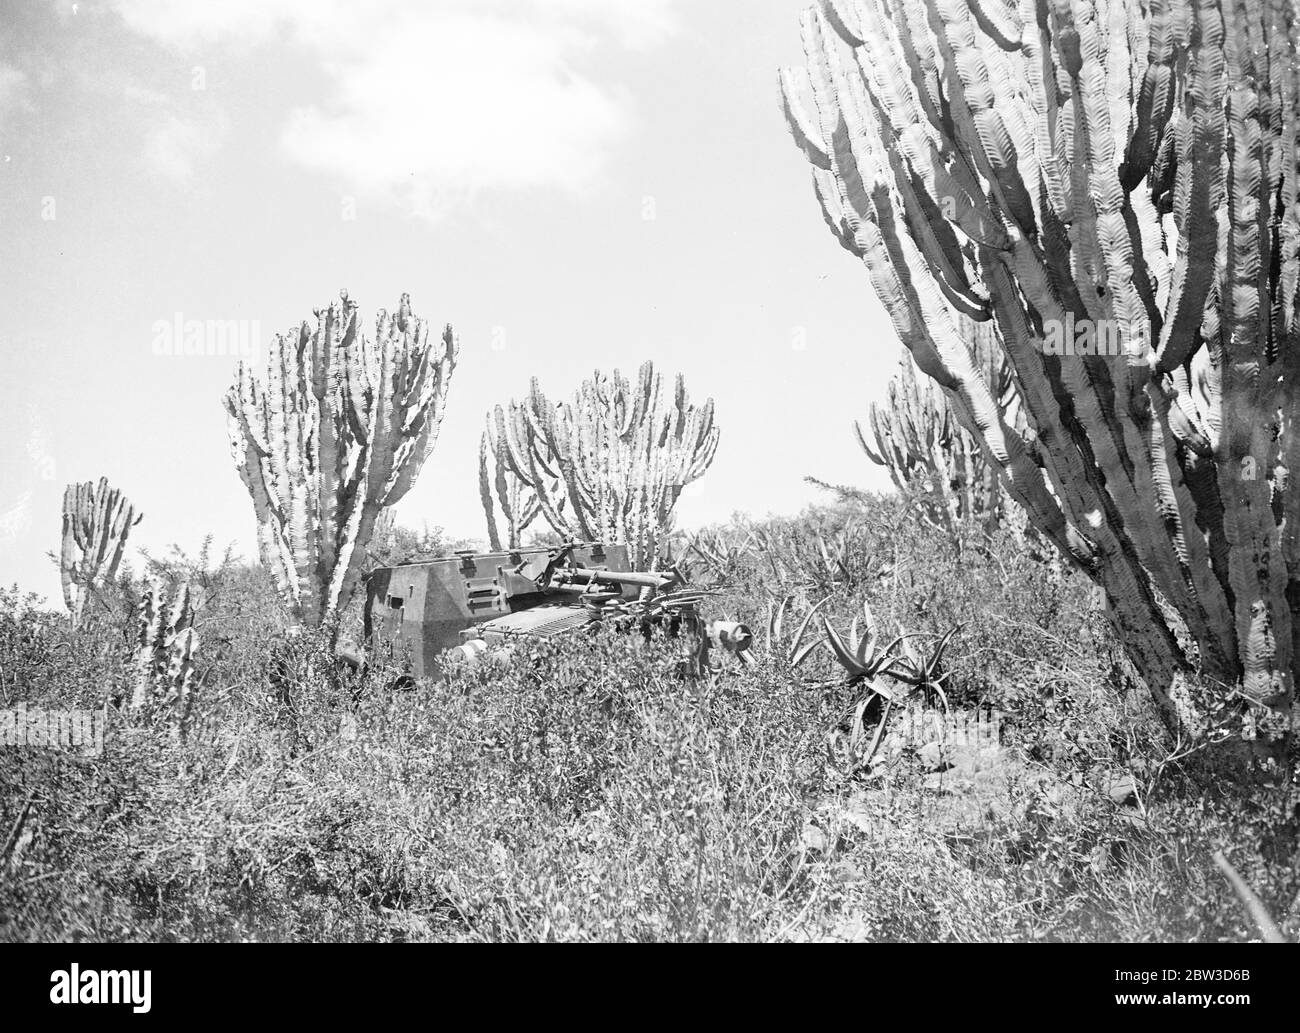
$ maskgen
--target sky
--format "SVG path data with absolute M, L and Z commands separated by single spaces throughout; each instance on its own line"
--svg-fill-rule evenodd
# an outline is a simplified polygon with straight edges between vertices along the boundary
M 130 543 L 161 555 L 174 543 L 193 553 L 207 534 L 253 559 L 255 512 L 231 460 L 221 400 L 243 349 L 264 357 L 266 345 L 347 289 L 367 325 L 408 291 L 417 315 L 456 327 L 461 348 L 437 445 L 413 490 L 395 507 L 398 522 L 472 539 L 485 536 L 477 484 L 478 441 L 488 409 L 524 394 L 533 375 L 550 397 L 567 396 L 596 369 L 632 372 L 648 358 L 667 375 L 682 372 L 693 401 L 713 397 L 722 438 L 713 466 L 678 501 L 679 527 L 725 522 L 733 513 L 790 514 L 826 496 L 803 477 L 884 489 L 888 478 L 858 450 L 851 424 L 883 397 L 901 351 L 860 263 L 837 245 L 822 221 L 806 165 L 780 115 L 776 68 L 801 63 L 797 0 L 95 0 L 0 0 L 0 357 L 6 404 L 0 423 L 0 582 L 59 599 L 57 552 L 64 485 L 105 476 L 145 514 Z M 236 326 L 243 336 L 211 340 L 215 355 L 169 354 L 178 322 Z

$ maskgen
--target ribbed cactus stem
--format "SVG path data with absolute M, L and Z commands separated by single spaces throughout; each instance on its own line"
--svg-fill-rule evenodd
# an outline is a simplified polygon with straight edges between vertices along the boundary
M 682 489 L 705 473 L 716 451 L 719 433 L 713 421 L 713 399 L 698 407 L 689 402 L 682 376 L 677 377 L 672 395 L 666 399 L 660 375 L 648 361 L 632 383 L 616 370 L 611 376 L 598 371 L 581 385 L 570 403 L 556 405 L 546 398 L 535 379 L 525 402 L 511 402 L 508 414 L 498 410 L 497 453 L 504 456 L 509 471 L 532 491 L 542 517 L 558 532 L 587 540 L 626 544 L 634 570 L 654 569 L 673 522 L 673 511 Z
M 200 641 L 194 627 L 194 605 L 189 586 L 183 583 L 177 586 L 169 598 L 160 580 L 152 577 L 143 588 L 137 612 L 133 662 L 134 676 L 131 710 L 137 717 L 148 708 L 156 712 L 164 710 L 174 727 L 183 732 L 189 718 L 195 686 L 195 655 Z
M 1171 727 L 1186 736 L 1235 725 L 1262 741 L 1282 742 L 1291 727 L 1300 644 L 1300 216 L 1298 15 L 1293 0 L 1122 0 L 1102 6 L 1080 0 L 825 0 L 801 19 L 809 89 L 790 71 L 780 75 L 781 100 L 796 143 L 808 159 L 821 212 L 841 245 L 860 258 L 901 339 L 1031 522 L 1103 587 L 1128 651 Z M 982 374 L 962 326 L 991 325 L 1015 387 L 1013 413 Z M 1189 678 L 1210 688 L 1188 693 Z
M 403 294 L 397 313 L 378 312 L 373 340 L 360 329 L 357 305 L 343 293 L 340 300 L 317 312 L 314 329 L 306 323 L 274 339 L 262 383 L 242 362 L 225 399 L 233 458 L 254 503 L 258 524 L 259 553 L 296 620 L 314 625 L 334 618 L 349 601 L 361 574 L 366 549 L 381 512 L 405 496 L 435 444 L 459 347 L 450 325 L 432 340 L 425 322 L 411 313 L 409 297 Z
M 1005 506 L 996 464 L 986 459 L 979 441 L 962 428 L 941 389 L 932 380 L 918 378 L 914 362 L 905 354 L 900 363 L 900 372 L 888 385 L 888 403 L 871 405 L 869 412 L 869 433 L 855 421 L 854 428 L 859 445 L 871 461 L 886 468 L 896 488 L 906 497 L 920 499 L 926 519 L 954 534 L 960 522 L 976 517 L 989 529 L 1002 518 Z M 990 390 L 1009 412 L 1017 409 L 1014 385 L 994 336 L 981 328 L 990 326 L 966 320 L 964 328 L 975 361 Z
M 488 415 L 486 428 L 481 436 L 479 480 L 480 496 L 486 519 L 490 547 L 495 551 L 520 548 L 522 535 L 542 511 L 537 495 L 525 480 L 515 473 L 508 457 L 503 409 L 498 405 L 494 412 Z M 496 516 L 497 508 L 505 519 L 506 535 L 502 538 Z M 550 492 L 555 495 L 559 489 L 554 478 L 550 478 Z
M 98 587 L 116 576 L 130 531 L 143 518 L 118 489 L 111 488 L 106 478 L 101 477 L 98 483 L 88 482 L 68 485 L 64 492 L 60 568 L 64 599 L 75 627 L 81 624 L 88 599 Z

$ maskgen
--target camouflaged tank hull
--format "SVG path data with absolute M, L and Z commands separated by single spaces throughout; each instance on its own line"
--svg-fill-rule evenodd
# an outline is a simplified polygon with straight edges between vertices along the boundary
M 365 632 L 372 655 L 379 661 L 408 662 L 415 678 L 440 675 L 439 654 L 474 637 L 496 644 L 515 637 L 546 637 L 578 631 L 594 618 L 573 593 L 538 588 L 535 578 L 556 554 L 556 550 L 541 548 L 487 553 L 466 553 L 426 562 L 377 569 L 368 576 L 365 609 Z M 572 561 L 586 568 L 617 571 L 627 571 L 627 553 L 622 546 L 585 545 L 572 549 Z M 635 600 L 639 589 L 630 585 L 621 590 L 624 599 Z

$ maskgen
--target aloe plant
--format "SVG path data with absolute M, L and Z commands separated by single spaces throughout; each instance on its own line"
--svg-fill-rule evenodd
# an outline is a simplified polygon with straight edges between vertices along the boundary
M 859 617 L 855 615 L 847 636 L 841 636 L 827 617 L 822 617 L 827 647 L 846 673 L 850 683 L 864 682 L 871 690 L 886 698 L 893 698 L 893 691 L 881 685 L 875 679 L 893 673 L 903 665 L 903 658 L 895 651 L 902 641 L 902 635 L 885 644 L 868 602 L 864 600 L 862 606 L 863 634 L 859 636 Z
M 903 652 L 903 665 L 892 674 L 898 680 L 920 688 L 928 699 L 938 696 L 945 709 L 949 709 L 944 684 L 950 674 L 942 668 L 944 653 L 953 636 L 960 630 L 960 626 L 954 626 L 940 636 L 934 647 L 924 654 L 916 649 L 911 640 L 919 636 L 900 631 L 899 641 Z
M 850 520 L 836 531 L 824 528 L 808 528 L 792 522 L 776 522 L 755 530 L 754 534 L 762 560 L 767 564 L 775 581 L 796 583 L 820 594 L 828 594 L 839 589 L 853 590 L 880 577 L 887 567 L 878 556 L 863 552 L 862 545 L 869 537 L 860 521 Z
M 831 597 L 827 596 L 815 605 L 810 606 L 793 636 L 787 638 L 784 632 L 786 615 L 795 596 L 787 594 L 775 607 L 769 601 L 767 623 L 766 645 L 768 656 L 779 657 L 792 669 L 796 669 L 807 660 L 825 639 L 820 637 L 805 640 L 808 628 L 819 611 Z
M 844 715 L 850 729 L 839 762 L 848 772 L 869 766 L 878 748 L 894 707 L 904 702 L 914 688 L 920 688 L 927 698 L 937 696 L 948 710 L 948 701 L 942 685 L 947 676 L 942 670 L 942 660 L 945 649 L 958 628 L 954 627 L 940 637 L 935 647 L 922 656 L 908 641 L 918 636 L 899 630 L 898 635 L 886 642 L 868 601 L 864 600 L 862 606 L 862 632 L 859 636 L 859 617 L 855 616 L 846 637 L 842 636 L 827 617 L 822 617 L 827 648 L 844 671 L 848 683 L 859 691 Z M 866 729 L 878 717 L 871 742 L 863 749 Z
M 703 530 L 689 536 L 682 551 L 682 560 L 691 568 L 692 580 L 698 583 L 721 584 L 729 583 L 737 576 L 756 539 L 756 532 L 750 530 L 740 542 L 720 530 Z

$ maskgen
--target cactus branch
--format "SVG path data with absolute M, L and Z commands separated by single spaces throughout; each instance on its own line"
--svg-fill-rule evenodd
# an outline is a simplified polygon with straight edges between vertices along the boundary
M 716 451 L 719 433 L 713 421 L 713 399 L 698 407 L 689 402 L 682 376 L 678 376 L 671 396 L 666 401 L 660 376 L 647 361 L 632 382 L 616 371 L 611 376 L 599 372 L 583 383 L 570 404 L 552 404 L 534 380 L 526 400 L 511 403 L 508 416 L 498 409 L 494 450 L 504 454 L 508 471 L 532 492 L 542 517 L 558 532 L 591 541 L 626 544 L 634 570 L 655 569 L 673 523 L 673 510 L 683 488 L 706 472 Z
M 1006 504 L 1000 484 L 997 465 L 986 459 L 979 441 L 962 428 L 942 391 L 931 381 L 917 378 L 915 364 L 905 355 L 900 364 L 900 372 L 889 384 L 887 405 L 871 405 L 868 422 L 870 434 L 856 421 L 853 426 L 859 445 L 871 461 L 886 468 L 900 494 L 919 498 L 928 521 L 955 536 L 958 523 L 976 517 L 989 529 L 1002 518 Z M 982 373 L 999 404 L 1009 411 L 1017 405 L 1013 384 L 993 335 L 980 329 L 990 325 L 967 321 L 966 330 Z
M 75 628 L 81 624 L 87 601 L 96 588 L 115 577 L 131 530 L 143 518 L 118 489 L 111 488 L 106 478 L 101 478 L 97 484 L 90 482 L 68 485 L 64 492 L 60 570 L 64 598 Z
M 189 723 L 196 681 L 194 655 L 200 643 L 194 627 L 194 603 L 188 584 L 177 585 L 169 599 L 160 581 L 154 577 L 146 584 L 137 609 L 133 663 L 135 678 L 131 701 L 131 712 L 138 717 L 148 708 L 155 713 L 165 713 L 176 732 L 183 735 Z
M 1215 727 L 1253 724 L 1258 738 L 1281 744 L 1291 728 L 1300 646 L 1300 305 L 1300 169 L 1295 138 L 1300 106 L 1300 30 L 1293 0 L 1126 0 L 1102 6 L 1069 0 L 1036 5 L 1025 0 L 825 0 L 801 18 L 807 75 L 781 74 L 781 103 L 796 143 L 811 164 L 815 196 L 837 241 L 862 261 L 899 337 L 1030 522 L 1105 590 L 1123 641 L 1172 731 L 1198 737 Z M 969 325 L 991 325 L 1014 389 L 1016 414 L 982 374 L 968 344 Z M 876 458 L 891 462 L 900 428 L 878 414 L 872 422 Z
M 257 511 L 259 554 L 295 619 L 315 625 L 333 619 L 348 602 L 361 575 L 366 548 L 382 510 L 398 502 L 407 493 L 435 444 L 459 347 L 450 326 L 431 340 L 426 322 L 412 314 L 408 295 L 403 295 L 396 313 L 378 312 L 373 340 L 360 330 L 357 306 L 343 293 L 340 300 L 317 312 L 314 329 L 306 323 L 276 338 L 269 354 L 265 381 L 260 383 L 242 362 L 224 400 L 233 458 Z

